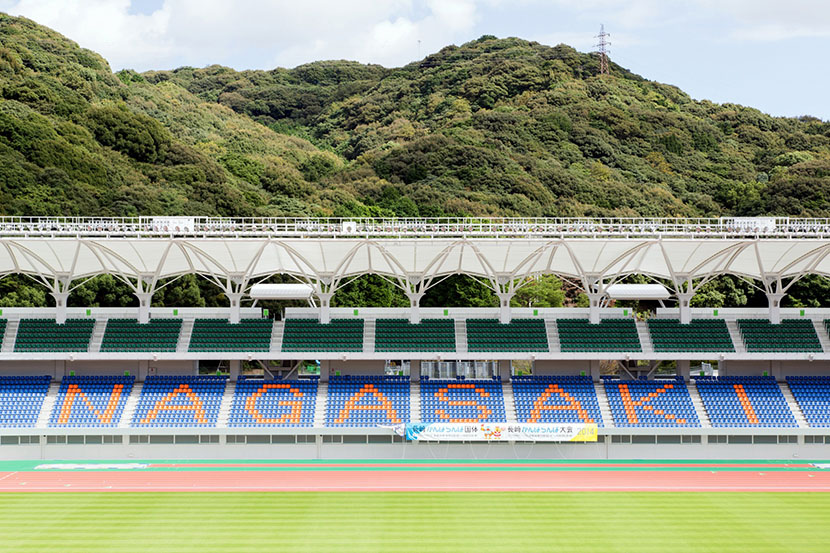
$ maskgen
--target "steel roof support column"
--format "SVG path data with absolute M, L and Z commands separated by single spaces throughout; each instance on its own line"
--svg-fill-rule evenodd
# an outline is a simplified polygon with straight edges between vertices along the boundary
M 691 301 L 697 289 L 707 279 L 704 279 L 696 286 L 691 275 L 674 274 L 673 279 L 674 293 L 678 300 L 679 318 L 681 324 L 690 324 L 692 320 L 691 305 Z
M 134 288 L 134 292 L 139 302 L 138 315 L 138 324 L 145 324 L 149 323 L 150 317 L 150 308 L 155 289 L 156 279 L 152 277 L 148 279 L 144 277 L 139 277 Z
M 782 286 L 782 282 L 780 278 L 765 280 L 765 293 L 768 300 L 769 310 L 769 320 L 771 324 L 781 324 L 781 315 L 780 311 L 781 305 L 781 301 L 786 294 L 786 287 Z
M 410 301 L 410 324 L 417 324 L 421 322 L 419 307 L 420 301 L 425 294 L 422 292 L 409 292 L 406 294 Z
M 600 310 L 602 306 L 602 301 L 606 293 L 607 286 L 601 278 L 585 276 L 583 279 L 584 290 L 589 300 L 589 324 L 600 324 Z
M 65 274 L 60 276 L 56 276 L 48 286 L 50 289 L 50 295 L 52 295 L 55 301 L 56 310 L 55 315 L 55 320 L 57 324 L 65 324 L 67 317 L 67 302 L 70 292 L 71 276 Z

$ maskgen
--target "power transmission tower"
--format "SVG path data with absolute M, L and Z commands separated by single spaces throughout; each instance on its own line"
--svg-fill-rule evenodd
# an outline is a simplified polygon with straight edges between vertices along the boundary
M 603 30 L 605 25 L 601 24 L 601 29 L 599 34 L 594 38 L 598 38 L 598 43 L 595 45 L 598 49 L 598 53 L 600 61 L 600 74 L 609 74 L 608 59 L 608 55 L 611 51 L 607 48 L 611 43 L 607 39 L 611 35 Z

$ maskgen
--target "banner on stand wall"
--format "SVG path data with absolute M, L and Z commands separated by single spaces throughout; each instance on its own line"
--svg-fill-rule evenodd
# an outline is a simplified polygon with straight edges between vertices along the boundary
M 528 441 L 551 442 L 597 442 L 598 428 L 596 424 L 515 423 L 449 423 L 412 423 L 406 424 L 405 431 L 406 439 L 410 441 Z

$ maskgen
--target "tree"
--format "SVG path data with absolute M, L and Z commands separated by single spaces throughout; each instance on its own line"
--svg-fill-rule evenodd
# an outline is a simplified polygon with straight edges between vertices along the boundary
M 562 281 L 554 275 L 544 275 L 537 278 L 529 278 L 530 282 L 521 287 L 511 301 L 511 306 L 516 307 L 562 307 L 565 299 L 565 294 L 562 288 Z

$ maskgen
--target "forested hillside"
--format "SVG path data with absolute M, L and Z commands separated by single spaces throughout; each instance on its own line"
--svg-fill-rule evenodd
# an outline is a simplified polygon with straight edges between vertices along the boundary
M 613 64 L 611 75 L 599 77 L 597 58 L 562 45 L 553 48 L 521 40 L 486 37 L 459 47 L 452 46 L 407 67 L 389 70 L 343 62 L 321 62 L 286 70 L 239 72 L 219 66 L 148 73 L 144 76 L 152 83 L 174 82 L 205 100 L 225 105 L 275 130 L 302 136 L 342 157 L 343 168 L 321 176 L 303 196 L 313 203 L 322 189 L 349 200 L 338 212 L 361 215 L 391 210 L 399 215 L 488 214 L 529 215 L 630 215 L 663 216 L 782 213 L 808 215 L 830 215 L 826 196 L 830 180 L 830 124 L 806 116 L 800 120 L 771 117 L 751 108 L 694 101 L 676 87 L 652 82 Z
M 241 216 L 272 215 L 400 216 L 479 215 L 542 216 L 707 216 L 760 214 L 830 216 L 830 123 L 811 118 L 774 118 L 748 107 L 693 100 L 674 86 L 652 82 L 612 63 L 610 75 L 598 75 L 598 58 L 563 45 L 552 47 L 513 38 L 484 37 L 461 46 L 450 46 L 418 62 L 392 69 L 346 61 L 321 61 L 289 69 L 240 71 L 218 66 L 147 72 L 122 71 L 114 74 L 103 57 L 30 20 L 0 14 L 0 215 L 132 215 L 177 214 Z M 90 282 L 70 299 L 77 305 L 128 305 L 135 299 L 109 277 Z M 222 296 L 189 278 L 165 290 L 155 301 L 182 305 L 223 304 Z M 369 304 L 402 303 L 403 299 L 373 281 L 358 282 L 334 301 Z M 6 278 L 0 282 L 0 305 L 43 305 L 51 300 L 40 290 Z M 495 298 L 466 282 L 448 282 L 440 297 L 425 298 L 425 304 L 458 301 L 484 306 Z M 707 301 L 724 304 L 747 304 L 747 289 L 731 284 Z M 804 288 L 807 305 L 820 301 L 815 284 Z

